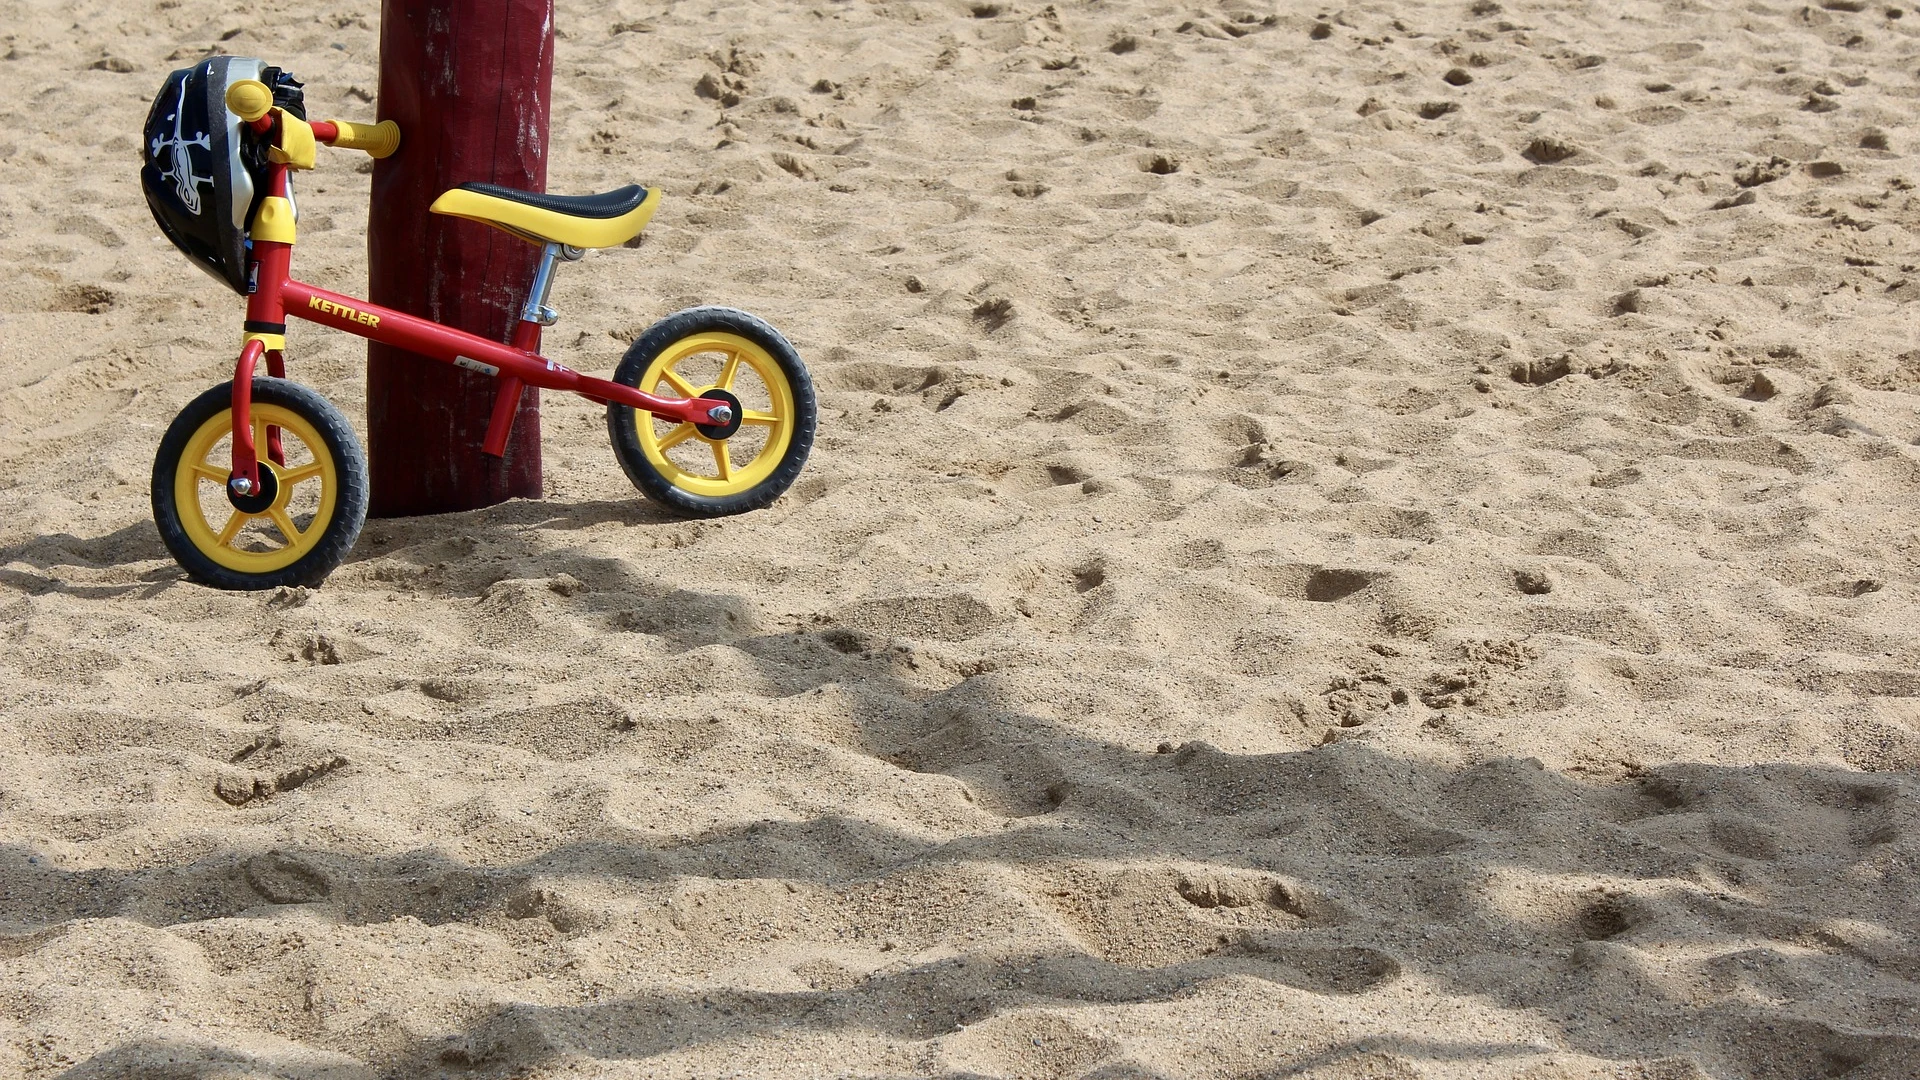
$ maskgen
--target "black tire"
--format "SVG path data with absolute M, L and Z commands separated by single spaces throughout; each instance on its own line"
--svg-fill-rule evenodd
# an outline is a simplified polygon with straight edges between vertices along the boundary
M 194 580 L 225 590 L 256 590 L 295 585 L 317 585 L 346 558 L 362 529 L 368 506 L 368 471 L 364 454 L 346 418 L 317 392 L 289 380 L 261 377 L 253 382 L 252 401 L 258 423 L 275 416 L 287 422 L 276 425 L 291 454 L 287 465 L 269 461 L 267 445 L 258 446 L 265 492 L 242 508 L 204 468 L 195 472 L 195 459 L 223 477 L 230 467 L 211 452 L 225 431 L 230 439 L 231 382 L 212 388 L 185 407 L 169 427 L 156 454 L 150 490 L 154 520 L 167 549 Z M 227 529 L 239 521 L 241 533 L 260 525 L 259 534 L 232 535 L 224 544 L 208 515 L 221 515 Z M 304 529 L 299 528 L 295 502 L 313 504 Z M 277 548 L 266 538 L 278 536 L 283 543 Z M 290 537 L 280 521 L 295 526 Z
M 750 314 L 730 308 L 706 306 L 679 311 L 654 324 L 630 346 L 613 376 L 615 382 L 665 397 L 678 397 L 685 391 L 665 385 L 654 365 L 661 360 L 669 369 L 679 362 L 675 357 L 708 335 L 726 335 L 750 344 L 754 349 L 739 351 L 732 363 L 736 371 L 752 369 L 769 402 L 764 411 L 747 399 L 735 399 L 737 416 L 729 427 L 678 425 L 656 420 L 652 414 L 617 404 L 608 406 L 607 423 L 614 452 L 627 476 L 647 497 L 685 515 L 716 518 L 769 507 L 795 481 L 810 455 L 817 419 L 817 405 L 810 376 L 792 345 L 773 327 Z M 690 445 L 696 436 L 714 458 L 717 478 L 696 475 L 666 456 L 675 437 Z M 730 480 L 720 467 L 721 456 L 732 457 L 736 438 L 750 426 L 764 429 L 739 440 L 746 453 L 758 446 L 738 480 Z M 726 349 L 696 349 L 685 357 L 727 355 Z M 713 387 L 696 378 L 688 380 L 696 391 L 705 392 Z M 776 419 L 770 424 L 742 419 L 754 415 Z M 664 423 L 671 429 L 662 436 L 655 425 Z M 653 386 L 641 385 L 651 370 Z

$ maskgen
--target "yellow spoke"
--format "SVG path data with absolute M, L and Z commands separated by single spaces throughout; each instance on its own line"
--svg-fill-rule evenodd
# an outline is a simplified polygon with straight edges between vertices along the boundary
M 711 444 L 713 454 L 721 481 L 731 481 L 732 469 L 727 443 L 723 441 L 718 441 Z
M 670 368 L 663 368 L 660 373 L 662 381 L 667 382 L 682 398 L 691 398 L 696 396 L 696 388 Z
M 230 547 L 233 540 L 245 523 L 249 516 L 239 511 L 235 510 L 216 538 L 216 542 L 219 546 Z
M 665 451 L 685 441 L 696 433 L 696 427 L 692 424 L 683 422 L 670 431 L 667 435 L 659 439 L 658 445 L 660 450 Z
M 308 479 L 321 475 L 324 471 L 323 464 L 315 462 L 289 470 L 281 474 L 281 482 L 283 486 L 290 487 Z
M 275 506 L 268 511 L 269 515 L 289 546 L 297 544 L 302 536 L 289 515 L 284 508 Z
M 730 391 L 741 363 L 741 354 L 736 351 L 730 353 L 716 384 L 718 388 Z
M 203 463 L 191 467 L 192 472 L 204 479 L 210 480 L 224 487 L 226 484 L 230 474 L 228 469 L 224 467 L 217 468 L 211 464 Z
M 776 425 L 781 422 L 781 418 L 773 414 L 744 408 L 741 415 L 741 423 L 769 426 Z
M 268 450 L 267 430 L 269 426 L 262 420 L 256 419 L 253 423 L 253 443 L 256 460 L 263 460 L 267 458 Z

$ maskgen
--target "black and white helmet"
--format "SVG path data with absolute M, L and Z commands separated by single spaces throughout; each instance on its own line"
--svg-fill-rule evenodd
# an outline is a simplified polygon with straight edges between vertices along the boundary
M 242 295 L 249 291 L 248 229 L 265 173 L 264 150 L 242 138 L 241 121 L 226 106 L 227 89 L 237 80 L 259 80 L 274 88 L 276 103 L 302 115 L 298 83 L 255 58 L 216 56 L 170 74 L 155 100 L 145 124 L 141 181 L 150 208 L 163 233 L 198 266 Z

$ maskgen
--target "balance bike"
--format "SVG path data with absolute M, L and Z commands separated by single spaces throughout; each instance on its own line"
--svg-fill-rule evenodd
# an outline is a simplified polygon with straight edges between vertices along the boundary
M 220 588 L 250 590 L 320 582 L 347 557 L 364 523 L 369 496 L 365 456 L 346 418 L 320 394 L 284 377 L 285 324 L 290 315 L 500 380 L 482 450 L 501 456 L 524 385 L 572 392 L 605 406 L 613 451 L 630 480 L 646 495 L 685 515 L 721 516 L 765 508 L 787 489 L 802 470 L 813 442 L 817 409 L 810 376 L 791 344 L 770 325 L 744 312 L 714 306 L 685 309 L 654 324 L 630 346 L 610 380 L 580 374 L 537 354 L 539 330 L 558 318 L 546 304 L 557 264 L 637 237 L 657 208 L 661 193 L 634 185 L 599 195 L 565 197 L 469 182 L 442 194 L 429 209 L 494 226 L 543 248 L 533 283 L 510 342 L 505 344 L 294 280 L 289 273 L 297 226 L 289 174 L 315 166 L 318 143 L 390 156 L 401 141 L 397 126 L 307 121 L 299 82 L 257 60 L 217 56 L 171 76 L 149 114 L 143 186 L 161 230 L 199 266 L 248 298 L 243 343 L 233 379 L 200 395 L 173 420 L 156 453 L 151 492 L 154 519 L 167 548 L 192 578 Z

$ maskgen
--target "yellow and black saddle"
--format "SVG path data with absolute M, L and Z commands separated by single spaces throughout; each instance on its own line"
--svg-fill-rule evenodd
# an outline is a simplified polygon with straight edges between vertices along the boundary
M 552 243 L 580 249 L 616 247 L 639 235 L 651 218 L 660 200 L 659 190 L 633 185 L 596 195 L 568 196 L 531 192 L 485 183 L 465 183 L 442 194 L 430 207 L 433 212 L 486 223 L 538 244 Z

